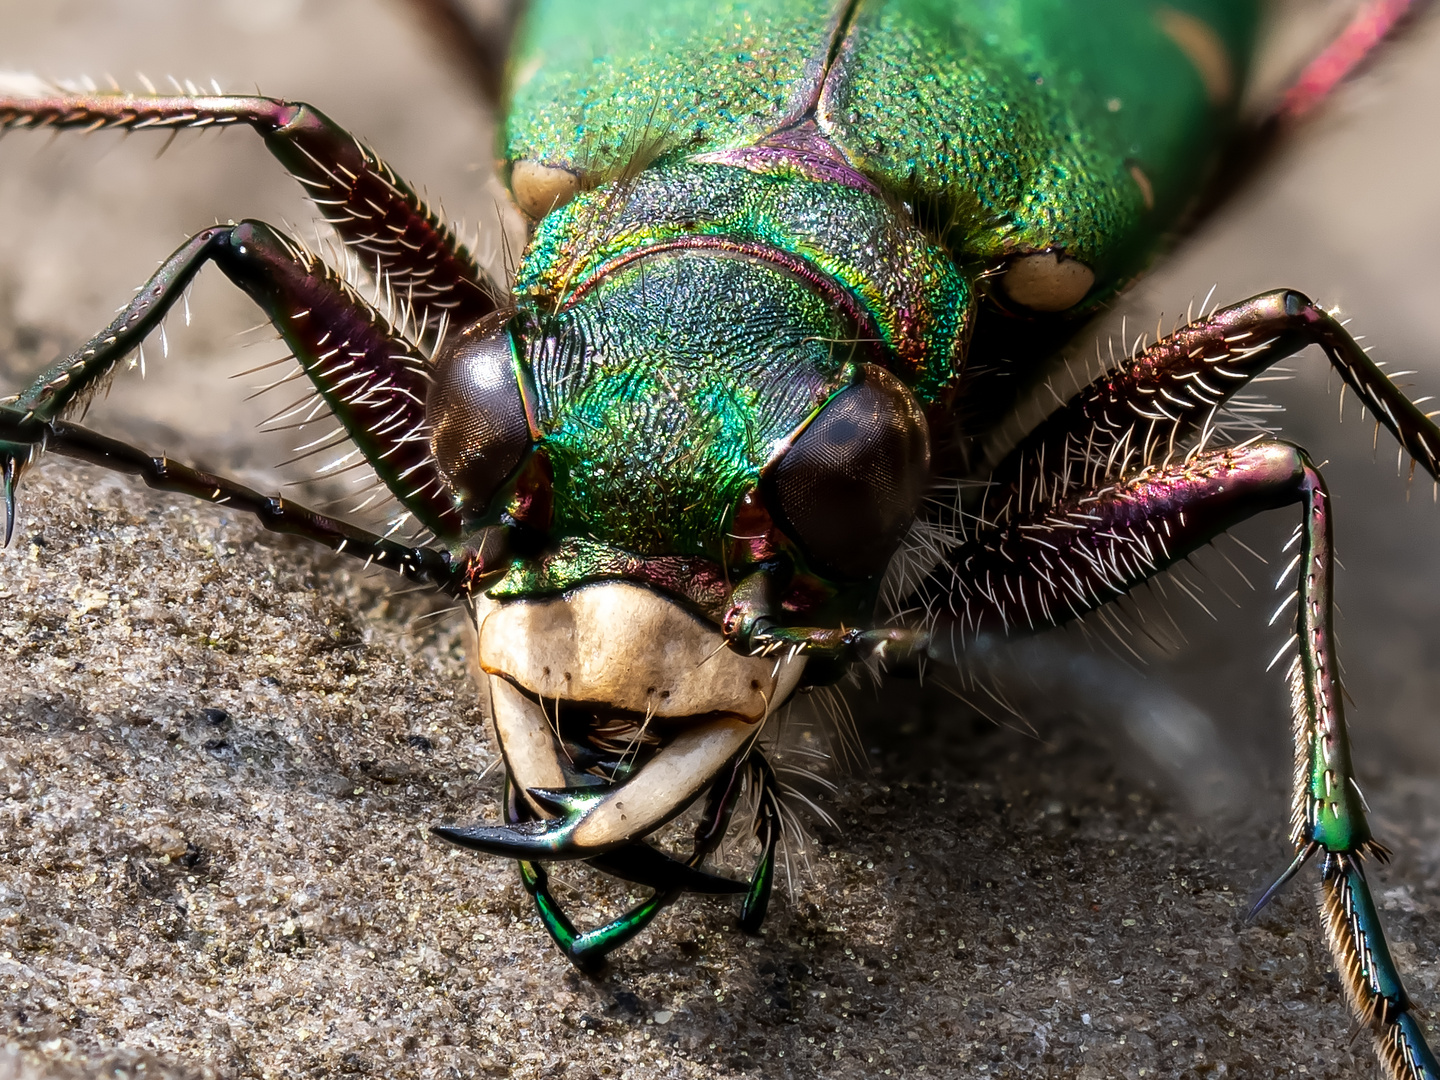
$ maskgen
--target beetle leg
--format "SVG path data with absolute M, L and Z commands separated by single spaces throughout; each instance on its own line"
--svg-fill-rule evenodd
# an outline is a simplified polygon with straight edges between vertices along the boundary
M 725 771 L 712 787 L 696 829 L 693 854 L 682 864 L 641 842 L 586 861 L 596 868 L 632 881 L 630 862 L 622 858 L 627 852 L 646 851 L 645 861 L 656 873 L 646 873 L 646 881 L 656 892 L 617 918 L 593 930 L 580 932 L 550 892 L 548 872 L 540 861 L 517 859 L 522 884 L 534 901 L 542 924 L 563 953 L 582 970 L 595 971 L 609 953 L 642 931 L 657 914 L 687 891 L 720 892 L 744 891 L 740 927 L 748 933 L 756 933 L 765 917 L 774 877 L 775 853 L 781 829 L 774 772 L 759 751 L 751 750 Z M 741 777 L 748 771 L 757 788 L 756 836 L 761 840 L 762 852 L 748 886 L 699 871 L 705 857 L 715 849 L 726 831 L 739 791 Z M 505 801 L 507 825 L 523 826 L 531 817 L 507 776 Z M 698 873 L 700 889 L 690 878 Z M 443 829 L 434 831 L 451 840 Z
M 1302 450 L 1289 444 L 1266 441 L 1192 454 L 1182 462 L 1147 466 L 1121 478 L 1061 495 L 1053 488 L 1044 502 L 1031 502 L 1000 520 L 977 528 L 913 591 L 905 606 L 926 612 L 932 628 L 929 653 L 962 652 L 965 640 L 986 633 L 1011 634 L 1063 624 L 1120 597 L 1233 526 L 1258 513 L 1307 498 L 1300 487 L 1309 465 Z
M 728 829 L 731 816 L 739 796 L 741 779 L 747 772 L 756 792 L 756 812 L 754 834 L 761 844 L 761 853 L 747 885 L 739 924 L 746 933 L 757 933 L 766 915 L 773 882 L 776 850 L 781 831 L 778 801 L 778 786 L 773 769 L 760 750 L 751 749 L 717 780 L 713 786 L 696 832 L 694 853 L 689 861 L 697 867 L 719 843 Z
M 325 219 L 386 278 L 398 298 L 412 302 L 433 327 L 445 311 L 453 323 L 464 326 L 496 310 L 499 291 L 485 276 L 474 259 L 435 212 L 375 154 L 313 106 L 263 97 L 231 96 L 140 96 L 116 93 L 63 93 L 36 80 L 34 91 L 20 95 L 0 87 L 0 128 L 163 130 L 244 124 L 260 133 L 270 151 L 305 188 Z
M 1296 125 L 1328 100 L 1354 71 L 1374 54 L 1396 28 L 1422 6 L 1419 0 L 1360 0 L 1349 22 L 1336 36 L 1324 42 L 1289 83 L 1265 107 L 1243 121 L 1229 143 L 1209 183 L 1201 190 L 1198 202 L 1187 212 L 1184 226 L 1188 230 L 1210 216 L 1240 190 L 1257 179 L 1272 162 L 1273 155 Z
M 454 595 L 463 593 L 466 564 L 441 551 L 399 543 L 307 508 L 276 495 L 265 495 L 233 480 L 203 472 L 76 425 L 60 421 L 45 423 L 14 408 L 0 406 L 0 446 L 30 446 L 36 453 L 45 450 L 139 477 L 153 489 L 180 493 L 255 515 L 264 527 L 275 532 L 301 536 L 336 551 L 400 573 Z M 20 458 L 6 454 L 3 463 L 7 508 L 6 541 L 8 545 L 13 519 L 13 488 L 10 481 Z
M 1275 114 L 1283 121 L 1292 122 L 1309 113 L 1333 92 L 1380 44 L 1396 27 L 1419 6 L 1416 0 L 1365 0 L 1342 31 L 1308 62 L 1297 78 L 1287 88 Z
M 1282 442 L 1258 442 L 1191 455 L 1180 463 L 1146 467 L 1129 476 L 1021 508 L 1002 525 L 986 526 L 952 552 L 948 566 L 933 572 L 916 594 L 937 622 L 929 649 L 931 657 L 954 659 L 966 634 L 1015 632 L 1068 621 L 1121 596 L 1249 516 L 1298 501 L 1304 509 L 1296 588 L 1298 609 L 1293 640 L 1299 652 L 1290 669 L 1296 745 L 1296 777 L 1291 840 L 1300 864 L 1308 850 L 1323 852 L 1322 889 L 1324 920 L 1331 950 L 1356 1013 L 1374 1031 L 1381 1055 L 1396 1078 L 1438 1077 L 1440 1072 L 1423 1039 L 1388 951 L 1361 866 L 1364 855 L 1385 856 L 1385 850 L 1373 840 L 1352 769 L 1332 629 L 1332 571 L 1330 502 L 1322 478 L 1301 449 Z M 942 649 L 948 628 L 953 643 Z
M 1396 387 L 1334 317 L 1294 290 L 1279 290 L 1259 295 L 1201 317 L 1131 356 L 1121 366 L 1090 383 L 1034 430 L 995 468 L 983 515 L 997 521 L 1072 491 L 1101 487 L 1104 482 L 1173 455 L 1178 443 L 1197 432 L 1205 432 L 1227 400 L 1276 362 L 1313 344 L 1320 346 L 1349 388 L 1414 458 L 1440 479 L 1440 429 Z
M 205 262 L 213 261 L 264 309 L 339 424 L 335 431 L 303 450 L 317 454 L 351 439 L 399 502 L 434 534 L 445 539 L 459 534 L 460 522 L 453 498 L 430 453 L 424 408 L 429 384 L 428 361 L 328 266 L 262 222 L 248 221 L 204 230 L 178 249 L 106 329 L 76 352 L 43 372 L 12 404 L 27 416 L 48 423 L 79 407 L 102 386 L 118 361 L 137 347 L 161 321 Z M 30 448 L 0 443 L 0 458 L 13 462 L 9 471 L 18 472 L 29 459 Z
M 746 933 L 755 934 L 759 932 L 767 912 L 773 887 L 776 852 L 781 832 L 778 798 L 778 784 L 772 767 L 759 751 L 753 751 L 749 757 L 752 779 L 757 786 L 757 802 L 754 832 L 761 845 L 762 851 L 751 877 L 741 911 L 740 926 Z
M 0 499 L 3 499 L 5 520 L 3 545 L 8 547 L 13 537 L 14 524 L 16 519 L 15 507 L 18 478 L 22 459 L 14 449 L 23 445 L 11 441 L 9 451 L 0 442 Z M 1 439 L 4 432 L 0 432 Z
M 656 889 L 652 896 L 636 905 L 617 918 L 597 928 L 583 932 L 578 930 L 550 891 L 548 872 L 541 862 L 520 858 L 517 863 L 523 886 L 534 902 L 542 924 L 562 953 L 583 971 L 593 973 L 602 965 L 606 956 L 639 933 L 667 906 L 681 895 L 682 888 Z M 532 812 L 520 798 L 507 774 L 504 799 L 506 821 L 511 827 L 522 826 L 530 819 Z

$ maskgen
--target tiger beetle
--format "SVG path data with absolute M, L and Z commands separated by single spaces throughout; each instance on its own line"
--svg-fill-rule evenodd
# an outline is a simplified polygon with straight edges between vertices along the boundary
M 151 486 L 250 511 L 265 524 L 395 571 L 465 601 L 475 623 L 479 676 L 507 776 L 499 821 L 434 829 L 452 844 L 515 860 L 547 932 L 576 965 L 593 968 L 684 892 L 740 895 L 742 928 L 758 930 L 772 890 L 780 819 L 778 782 L 756 739 L 793 694 L 865 666 L 903 670 L 959 662 L 975 644 L 1063 625 L 1118 599 L 1250 516 L 1298 504 L 1291 682 L 1297 762 L 1289 866 L 1262 903 L 1313 859 L 1319 864 L 1325 934 L 1353 1007 L 1392 1078 L 1440 1077 L 1386 944 L 1366 876 L 1366 859 L 1385 860 L 1354 778 L 1332 630 L 1331 506 L 1323 478 L 1303 448 L 1265 435 L 1235 443 L 1224 436 L 1227 402 L 1277 361 L 1315 345 L 1408 454 L 1440 481 L 1440 429 L 1393 385 L 1330 312 L 1287 288 L 1207 310 L 1122 358 L 1002 454 L 986 455 L 1016 404 L 1017 371 L 1032 370 L 1133 277 L 1199 196 L 1218 154 L 1233 137 L 1259 13 L 1247 0 L 1121 0 L 1083 11 L 1055 0 L 650 0 L 534 0 L 517 31 L 503 81 L 502 173 L 534 232 L 510 283 L 493 282 L 435 212 L 375 154 L 310 105 L 262 97 L 75 92 L 13 77 L 0 85 L 3 128 L 157 130 L 250 126 L 413 319 L 395 326 L 310 249 L 260 220 L 207 227 L 181 246 L 106 328 L 0 407 L 7 544 L 20 479 L 46 449 L 137 475 Z M 106 437 L 68 420 L 142 343 L 210 262 L 263 309 L 348 441 L 433 543 L 404 543 Z M 577 860 L 652 891 L 647 900 L 597 929 L 578 930 L 549 888 L 550 865 Z M 1407 7 L 1377 0 L 1301 75 L 1281 108 L 1296 114 L 1323 95 Z M 748 789 L 760 855 L 747 881 L 705 869 Z M 691 850 L 671 854 L 646 839 L 700 801 Z

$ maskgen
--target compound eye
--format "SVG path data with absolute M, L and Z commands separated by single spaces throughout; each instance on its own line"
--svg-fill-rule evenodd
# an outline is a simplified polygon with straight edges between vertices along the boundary
M 531 431 L 521 390 L 512 339 L 507 330 L 482 325 L 457 337 L 440 355 L 427 401 L 427 415 L 431 428 L 431 450 L 467 517 L 480 517 L 532 446 Z
M 914 517 L 929 480 L 929 430 L 919 403 L 901 381 L 881 367 L 863 365 L 860 379 L 831 397 L 778 460 L 766 479 L 767 501 L 816 569 L 844 579 L 861 579 L 882 573 Z

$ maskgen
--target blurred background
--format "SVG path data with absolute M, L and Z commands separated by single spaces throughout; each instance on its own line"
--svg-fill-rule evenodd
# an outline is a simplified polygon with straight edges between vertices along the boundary
M 1220 302 L 1284 285 L 1340 307 L 1379 359 L 1406 370 L 1413 394 L 1440 393 L 1440 349 L 1432 326 L 1440 277 L 1440 208 L 1435 179 L 1440 172 L 1440 18 L 1426 13 L 1279 149 L 1250 185 L 1140 280 L 1075 346 L 1077 355 L 1093 355 L 1094 338 L 1173 323 L 1212 290 Z M 493 176 L 494 121 L 474 87 L 401 0 L 58 0 L 44 5 L 0 0 L 0 68 L 58 79 L 112 76 L 129 90 L 174 78 L 312 101 L 377 149 L 397 171 L 480 237 L 480 256 L 498 275 L 523 244 L 523 231 Z M 182 133 L 157 161 L 163 137 L 12 133 L 0 142 L 0 381 L 10 387 L 93 333 L 183 238 L 216 220 L 261 217 L 312 237 L 313 211 L 251 133 Z M 1170 791 L 1204 818 L 1281 814 L 1289 768 L 1286 692 L 1279 672 L 1263 673 L 1285 632 L 1267 626 L 1279 550 L 1295 521 L 1281 512 L 1239 531 L 1244 543 L 1271 561 L 1262 566 L 1232 543 L 1224 550 L 1259 588 L 1252 596 L 1223 558 L 1201 555 L 1190 579 L 1214 578 L 1204 595 L 1213 620 L 1183 597 L 1170 604 L 1188 643 L 1170 652 L 1137 644 L 1143 660 L 1063 634 L 1001 660 L 1016 700 L 1043 738 L 1047 723 L 1082 716 L 1134 774 Z M 1440 815 L 1440 517 L 1426 481 L 1407 491 L 1386 435 L 1372 452 L 1372 427 L 1352 405 L 1345 425 L 1337 425 L 1338 382 L 1316 351 L 1292 361 L 1293 380 L 1267 387 L 1285 408 L 1284 430 L 1322 461 L 1338 508 L 1340 631 L 1360 771 L 1386 827 L 1408 814 Z M 227 377 L 282 354 L 269 332 L 243 333 L 258 321 L 255 310 L 219 274 L 206 272 L 193 292 L 191 327 L 171 320 L 168 361 L 150 349 L 148 379 L 122 375 L 90 422 L 159 450 L 271 484 L 297 478 L 273 473 L 288 447 L 278 435 L 257 436 L 253 427 L 281 401 L 244 402 L 250 378 Z M 1256 97 L 1260 102 L 1351 6 L 1306 0 L 1280 6 Z

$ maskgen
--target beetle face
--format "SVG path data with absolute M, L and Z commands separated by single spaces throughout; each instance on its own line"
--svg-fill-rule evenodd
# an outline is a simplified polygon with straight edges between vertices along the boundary
M 608 780 L 613 785 L 563 836 L 564 847 L 550 857 L 593 855 L 644 836 L 681 811 L 752 743 L 772 709 L 790 696 L 803 672 L 804 658 L 775 660 L 742 655 L 728 648 L 718 630 L 672 600 L 642 586 L 620 580 L 591 583 L 554 598 L 497 602 L 485 598 L 477 605 L 478 661 L 491 700 L 491 716 L 512 784 L 535 812 L 550 810 L 541 794 Z
M 855 333 L 810 285 L 779 264 L 712 251 L 671 251 L 626 263 L 589 280 L 557 314 L 519 310 L 506 325 L 482 326 L 456 339 L 440 360 L 429 403 L 433 451 L 467 520 L 508 538 L 503 559 L 486 557 L 477 611 L 479 665 L 491 698 L 496 734 L 515 785 L 537 814 L 552 808 L 542 793 L 602 781 L 615 785 L 563 842 L 574 857 L 630 842 L 677 814 L 752 743 L 766 717 L 787 699 L 802 677 L 804 658 L 760 658 L 735 650 L 719 627 L 736 583 L 762 567 L 790 590 L 774 617 L 811 625 L 845 603 L 865 605 L 914 514 L 928 477 L 929 443 L 923 412 L 906 386 L 854 346 Z

